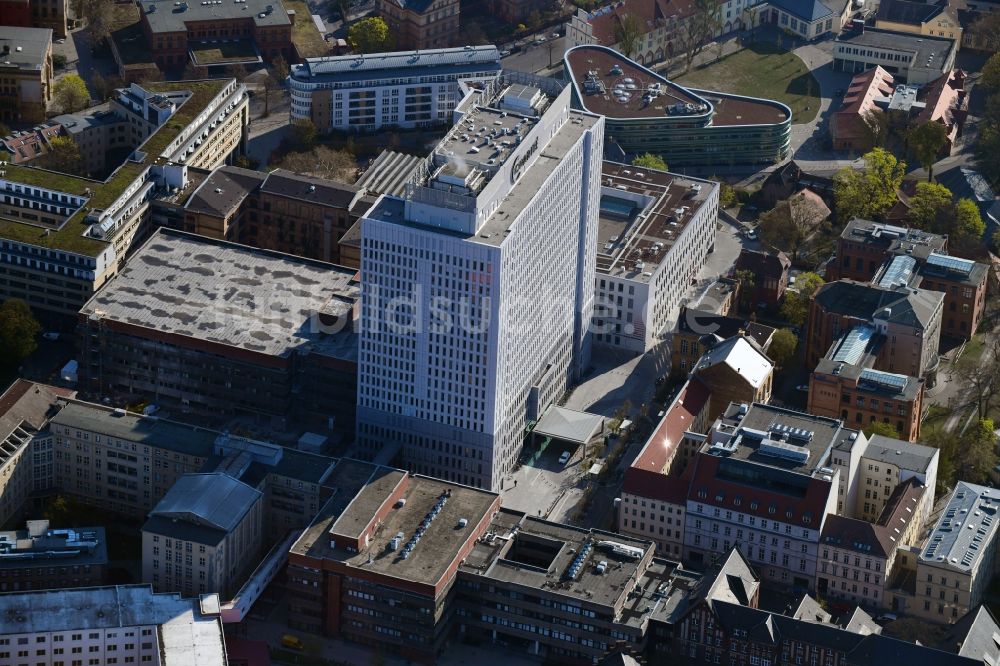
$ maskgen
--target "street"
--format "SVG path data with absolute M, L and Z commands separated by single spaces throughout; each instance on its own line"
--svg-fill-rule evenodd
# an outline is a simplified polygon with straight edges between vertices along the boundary
M 512 54 L 502 59 L 502 68 L 529 73 L 537 73 L 550 68 L 561 66 L 562 59 L 566 49 L 566 37 L 553 38 L 549 35 L 543 43 L 536 45 L 532 42 L 526 42 L 520 52 Z

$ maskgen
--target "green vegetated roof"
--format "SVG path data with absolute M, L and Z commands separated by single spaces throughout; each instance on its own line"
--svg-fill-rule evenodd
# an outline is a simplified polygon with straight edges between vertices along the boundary
M 229 79 L 191 82 L 157 82 L 143 85 L 150 92 L 166 92 L 191 91 L 191 95 L 166 122 L 138 148 L 145 156 L 142 162 L 126 161 L 106 181 L 102 182 L 27 166 L 7 165 L 4 178 L 13 182 L 45 188 L 85 197 L 88 189 L 92 192 L 85 205 L 70 217 L 61 228 L 47 230 L 42 227 L 18 221 L 0 218 L 0 237 L 48 248 L 54 248 L 89 256 L 96 256 L 107 246 L 107 242 L 83 235 L 88 227 L 85 220 L 90 209 L 103 209 L 110 205 L 144 170 L 158 161 L 162 152 L 177 136 L 208 104 L 230 80 Z

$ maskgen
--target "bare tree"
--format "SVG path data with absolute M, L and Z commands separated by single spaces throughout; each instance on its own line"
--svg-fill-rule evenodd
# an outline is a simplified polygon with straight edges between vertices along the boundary
M 634 56 L 643 36 L 643 27 L 641 21 L 631 14 L 626 14 L 620 18 L 615 30 L 615 36 L 621 53 L 630 58 Z
M 861 126 L 868 137 L 872 147 L 885 147 L 889 132 L 889 120 L 887 114 L 876 107 L 865 112 L 861 117 Z
M 1000 391 L 1000 339 L 982 352 L 982 356 L 978 359 L 967 357 L 963 357 L 953 366 L 952 375 L 966 389 L 966 393 L 975 403 L 977 410 L 977 414 L 980 419 L 986 418 L 995 399 Z
M 720 0 L 694 0 L 693 13 L 683 20 L 678 33 L 681 49 L 683 53 L 685 62 L 684 73 L 689 71 L 695 57 L 701 52 L 705 45 L 719 30 L 721 24 Z

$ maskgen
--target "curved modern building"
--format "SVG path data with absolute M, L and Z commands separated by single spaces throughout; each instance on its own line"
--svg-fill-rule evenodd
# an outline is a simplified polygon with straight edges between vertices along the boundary
M 610 143 L 617 143 L 626 154 L 654 153 L 662 156 L 671 168 L 686 166 L 715 165 L 770 164 L 781 160 L 788 154 L 792 114 L 790 108 L 779 102 L 719 92 L 684 88 L 610 48 L 594 45 L 584 45 L 571 48 L 564 57 L 566 71 L 573 87 L 573 103 L 576 108 L 605 116 L 605 138 Z

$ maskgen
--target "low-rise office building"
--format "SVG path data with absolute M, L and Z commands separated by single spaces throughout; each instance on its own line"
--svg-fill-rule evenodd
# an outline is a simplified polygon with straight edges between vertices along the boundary
M 351 431 L 354 419 L 357 342 L 354 321 L 360 293 L 355 270 L 161 228 L 138 250 L 116 280 L 102 288 L 81 310 L 79 324 L 83 341 L 80 359 L 80 394 L 144 401 L 218 420 L 238 413 L 287 424 L 286 419 L 309 419 L 323 423 L 333 418 L 337 427 Z M 169 300 L 170 312 L 158 306 Z
M 875 357 L 866 351 L 861 361 L 854 363 L 836 360 L 844 355 L 842 343 L 831 348 L 831 353 L 822 359 L 810 375 L 808 405 L 808 412 L 838 418 L 858 428 L 869 428 L 877 422 L 890 424 L 902 439 L 912 442 L 919 440 L 923 410 L 924 380 L 906 375 L 876 370 L 866 366 L 865 361 L 873 362 Z
M 974 336 L 983 317 L 987 292 L 987 281 L 989 270 L 986 264 L 934 252 L 930 254 L 918 271 L 919 288 L 941 292 L 944 296 L 943 320 L 941 335 L 969 340 Z
M 925 261 L 933 253 L 947 253 L 948 237 L 910 228 L 878 223 L 858 218 L 848 222 L 837 241 L 836 259 L 827 265 L 827 282 L 845 279 L 866 282 L 871 281 L 885 263 L 900 255 L 911 256 L 919 262 Z
M 953 70 L 959 42 L 945 37 L 935 37 L 874 28 L 863 28 L 845 31 L 838 36 L 834 44 L 832 65 L 835 70 L 856 73 L 879 66 L 903 83 L 916 86 L 925 85 Z
M 849 0 L 811 0 L 804 2 L 797 0 L 767 0 L 763 5 L 760 21 L 764 24 L 768 23 L 807 40 L 813 40 L 828 35 L 838 33 L 843 27 L 851 13 L 854 3 Z
M 357 471 L 359 492 L 353 499 L 335 496 L 290 550 L 288 574 L 295 601 L 288 616 L 291 626 L 385 648 L 416 661 L 432 663 L 447 640 L 454 636 L 501 644 L 534 656 L 568 662 L 590 662 L 604 656 L 619 640 L 639 650 L 645 649 L 652 624 L 670 625 L 698 577 L 683 571 L 675 562 L 654 559 L 652 543 L 612 533 L 566 526 L 500 508 L 499 495 L 383 467 L 365 466 Z
M 448 48 L 315 58 L 307 58 L 303 63 L 292 66 L 288 80 L 291 97 L 290 116 L 292 120 L 310 119 L 321 133 L 337 130 L 373 131 L 385 127 L 417 128 L 452 124 L 454 111 L 464 94 L 462 84 L 483 84 L 496 79 L 501 69 L 499 52 L 495 46 L 468 46 L 460 48 Z
M 0 88 L 0 121 L 7 122 L 28 123 L 45 121 L 47 106 L 52 97 L 52 82 L 54 75 L 52 61 L 52 30 L 48 28 L 28 28 L 0 25 L 0 80 L 3 84 Z
M 107 543 L 103 527 L 64 528 L 50 528 L 48 520 L 29 520 L 24 530 L 0 532 L 0 592 L 62 588 L 88 587 L 103 584 L 108 562 Z
M 678 314 L 681 300 L 714 246 L 718 211 L 719 184 L 665 172 L 604 161 L 601 177 L 601 203 L 596 239 L 596 293 L 593 322 L 595 343 L 644 352 L 660 343 L 664 333 L 672 328 Z
M 628 155 L 650 153 L 661 155 L 671 167 L 716 164 L 769 164 L 782 160 L 788 151 L 792 110 L 778 102 L 714 91 L 686 89 L 606 46 L 587 45 L 571 48 L 563 58 L 567 76 L 572 82 L 574 107 L 606 117 L 606 137 Z
M 186 474 L 177 481 L 155 507 L 142 527 L 142 581 L 161 591 L 179 591 L 186 595 L 218 593 L 228 599 L 244 582 L 247 576 L 259 563 L 263 541 L 262 493 L 225 473 Z
M 155 594 L 148 585 L 121 585 L 80 589 L 35 591 L 0 594 L 0 660 L 7 664 L 69 664 L 87 659 L 96 664 L 148 664 L 154 666 L 227 666 L 226 645 L 217 595 L 209 595 L 200 599 L 186 599 L 177 594 Z

